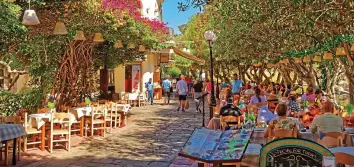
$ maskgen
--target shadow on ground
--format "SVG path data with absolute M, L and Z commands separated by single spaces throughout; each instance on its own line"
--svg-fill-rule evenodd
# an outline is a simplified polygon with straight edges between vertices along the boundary
M 156 105 L 137 108 L 133 108 L 131 117 L 127 126 L 123 128 L 115 129 L 112 134 L 107 135 L 105 138 L 100 137 L 96 137 L 92 140 L 83 140 L 73 146 L 70 153 L 63 150 L 55 150 L 52 154 L 40 152 L 39 150 L 31 151 L 23 156 L 23 160 L 16 166 L 25 166 L 29 167 L 33 166 L 46 167 L 77 167 L 82 166 L 89 167 L 94 166 L 101 167 L 112 166 L 141 167 L 145 166 L 160 167 L 165 167 L 170 166 L 172 162 L 176 159 L 178 154 L 196 127 L 200 127 L 202 123 L 202 115 L 195 112 L 194 105 L 191 101 L 191 108 L 185 112 L 176 112 L 176 106 L 166 106 Z M 180 167 L 190 166 L 193 162 L 181 162 Z

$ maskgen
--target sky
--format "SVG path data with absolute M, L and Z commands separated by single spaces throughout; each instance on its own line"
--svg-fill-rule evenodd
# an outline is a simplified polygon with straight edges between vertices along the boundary
M 200 12 L 198 7 L 197 9 L 191 8 L 184 12 L 178 10 L 177 6 L 178 2 L 180 2 L 183 0 L 165 0 L 162 5 L 163 7 L 163 12 L 162 16 L 163 22 L 168 23 L 167 25 L 168 27 L 172 27 L 174 30 L 175 34 L 180 34 L 180 32 L 178 28 L 178 26 L 185 24 L 186 24 L 191 16 L 199 12 Z

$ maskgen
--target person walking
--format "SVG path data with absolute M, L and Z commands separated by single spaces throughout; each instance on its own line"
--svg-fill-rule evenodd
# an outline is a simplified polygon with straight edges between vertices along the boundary
M 166 100 L 168 105 L 170 104 L 170 94 L 171 90 L 170 92 L 171 85 L 172 85 L 170 80 L 170 76 L 167 76 L 166 78 L 162 83 L 164 94 L 164 105 L 166 104 Z
M 152 81 L 152 77 L 151 79 L 150 77 L 149 82 L 146 83 L 145 86 L 148 92 L 148 101 L 149 103 L 151 99 L 151 105 L 153 105 L 153 98 L 154 100 L 153 89 L 154 85 Z
M 242 80 L 239 79 L 238 74 L 234 74 L 233 77 L 234 79 L 231 84 L 232 88 L 232 94 L 238 94 L 240 93 L 240 89 L 242 86 Z
M 187 98 L 188 90 L 188 86 L 185 80 L 185 78 L 182 74 L 181 77 L 179 81 L 177 82 L 176 86 L 176 90 L 179 97 L 179 107 L 177 109 L 177 111 L 179 111 L 181 107 L 182 108 L 182 112 L 185 112 L 185 102 Z
M 198 112 L 198 110 L 200 103 L 202 99 L 197 100 L 199 99 L 197 98 L 199 98 L 203 95 L 202 91 L 203 89 L 203 85 L 202 81 L 198 81 L 192 88 L 192 95 L 195 100 L 196 108 L 196 112 Z

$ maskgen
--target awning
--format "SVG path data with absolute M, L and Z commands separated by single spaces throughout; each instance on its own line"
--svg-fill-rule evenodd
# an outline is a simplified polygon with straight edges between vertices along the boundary
M 190 55 L 190 54 L 179 49 L 176 47 L 172 46 L 168 48 L 173 50 L 175 54 L 179 55 L 185 58 L 193 61 L 201 65 L 204 65 L 205 64 L 205 60 L 197 58 L 197 57 Z

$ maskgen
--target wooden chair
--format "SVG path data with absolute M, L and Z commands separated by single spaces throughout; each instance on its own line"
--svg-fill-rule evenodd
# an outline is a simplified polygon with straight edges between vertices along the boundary
M 120 127 L 121 119 L 121 117 L 119 113 L 118 112 L 118 108 L 117 103 L 113 102 L 112 102 L 110 108 L 111 115 L 110 115 L 112 118 L 112 122 L 114 122 L 114 128 L 117 128 L 117 123 L 119 128 Z
M 81 130 L 81 124 L 82 126 L 81 120 L 78 116 L 76 110 L 70 107 L 70 109 L 69 107 L 67 111 L 66 109 L 66 112 L 74 115 L 75 116 L 75 120 L 70 120 L 72 121 L 71 124 L 72 122 L 71 127 L 71 132 L 80 132 Z
M 146 106 L 147 102 L 146 100 L 145 93 L 140 93 L 138 96 L 138 102 L 139 108 L 142 104 Z
M 330 136 L 326 136 L 321 139 L 319 139 L 318 138 L 317 143 L 320 144 L 325 147 L 329 148 L 338 147 L 342 147 L 343 145 L 343 141 L 342 137 L 335 138 Z
M 7 165 L 9 164 L 8 160 L 9 154 L 9 142 L 11 141 L 2 141 L 1 144 L 0 156 L 0 160 L 4 159 L 2 158 L 2 156 L 3 151 L 5 155 L 4 160 L 5 160 L 4 164 Z M 2 117 L 2 123 L 5 124 L 21 124 L 21 117 L 17 116 L 9 116 L 7 117 Z M 20 160 L 21 152 L 21 137 L 19 137 L 17 141 L 18 151 L 18 158 L 17 156 L 18 161 Z M 4 151 L 3 149 L 4 147 Z
M 80 103 L 79 103 L 75 106 L 78 107 L 87 107 L 87 104 L 84 102 Z
M 86 119 L 86 124 L 85 133 L 87 137 L 88 124 L 89 126 L 90 124 L 91 136 L 95 135 L 94 134 L 94 130 L 103 130 L 103 137 L 105 137 L 106 125 L 106 123 L 104 119 L 106 117 L 106 113 L 104 109 L 104 106 L 96 106 L 98 107 L 93 107 L 92 113 L 91 114 L 91 118 L 87 120 Z M 95 127 L 95 125 L 97 125 L 100 127 Z
M 352 144 L 352 140 L 349 134 L 344 132 L 328 132 L 324 134 L 326 135 L 324 136 L 329 136 L 335 138 L 339 138 L 343 139 L 343 146 L 347 147 L 352 146 L 353 142 Z
M 104 111 L 106 116 L 104 118 L 106 125 L 107 128 L 107 123 L 109 123 L 109 133 L 111 133 L 112 132 L 113 122 L 114 121 L 113 118 L 115 114 L 112 111 L 112 104 L 110 101 L 108 104 L 107 102 L 104 106 Z
M 25 112 L 25 117 L 24 126 L 25 130 L 27 133 L 27 135 L 41 135 L 42 133 L 41 129 L 37 129 L 37 127 L 32 127 L 32 125 L 29 125 L 28 122 L 28 114 L 29 113 Z M 37 141 L 28 142 L 28 137 L 26 136 L 24 136 L 24 152 L 28 151 L 27 150 L 27 145 L 41 144 L 42 143 L 41 140 Z
M 276 139 L 287 138 L 297 138 L 297 134 L 295 130 L 281 129 L 277 129 L 279 130 L 268 131 L 271 133 L 268 136 L 268 138 L 266 140 L 267 143 Z
M 49 108 L 41 108 L 37 110 L 37 113 L 48 113 L 52 110 Z
M 51 129 L 49 133 L 49 150 L 51 154 L 53 151 L 53 146 L 55 142 L 65 142 L 68 144 L 65 144 L 67 150 L 70 152 L 70 146 L 71 130 L 71 126 L 70 126 L 72 122 L 70 113 L 52 113 L 51 118 L 50 125 L 51 123 Z M 63 136 L 64 134 L 65 138 L 64 139 L 60 138 L 58 139 L 54 139 L 54 136 L 60 136 L 58 135 Z M 57 128 L 53 125 L 55 124 L 59 124 L 61 125 L 60 128 Z
M 233 125 L 241 125 L 241 121 L 240 117 L 232 116 L 221 116 L 220 114 L 220 118 L 221 128 L 223 130 L 225 130 L 228 124 Z
M 336 162 L 338 164 L 345 165 L 354 166 L 354 156 L 346 153 L 338 152 L 336 153 L 334 153 Z

